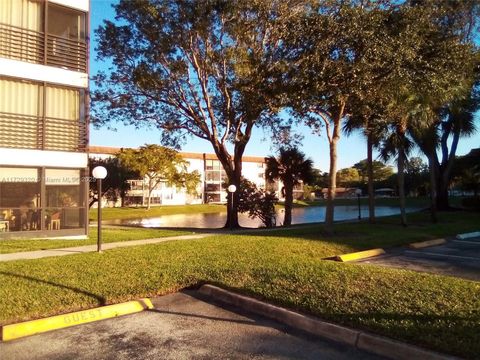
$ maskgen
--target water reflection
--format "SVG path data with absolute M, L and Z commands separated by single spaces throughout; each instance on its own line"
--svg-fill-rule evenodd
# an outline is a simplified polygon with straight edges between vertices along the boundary
M 143 227 L 180 227 L 203 228 L 219 228 L 223 227 L 226 221 L 226 213 L 209 213 L 207 214 L 188 214 L 168 215 L 152 218 L 116 220 L 110 223 L 121 225 L 131 225 Z M 292 224 L 323 222 L 325 218 L 325 206 L 316 207 L 294 208 L 292 212 Z M 335 220 L 343 220 L 356 219 L 358 216 L 358 206 L 335 206 Z M 377 217 L 399 214 L 399 207 L 380 206 L 375 208 L 376 215 Z M 255 228 L 262 225 L 260 221 L 256 219 L 251 219 L 245 214 L 239 214 L 239 221 L 242 227 L 251 227 Z M 277 212 L 277 225 L 283 224 L 284 213 L 283 209 Z M 368 217 L 368 206 L 362 206 L 361 209 L 362 216 Z M 417 210 L 416 208 L 407 208 L 407 212 L 411 212 Z

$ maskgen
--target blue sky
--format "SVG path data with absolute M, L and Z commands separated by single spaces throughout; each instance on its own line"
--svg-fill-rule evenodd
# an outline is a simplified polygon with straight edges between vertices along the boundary
M 115 131 L 90 128 L 90 145 L 96 145 L 122 147 L 136 147 L 144 144 L 159 143 L 160 135 L 158 129 L 136 129 L 132 126 L 126 126 L 116 123 L 111 123 L 118 129 Z M 310 129 L 301 126 L 298 130 L 303 136 L 301 150 L 314 161 L 316 167 L 328 172 L 329 162 L 329 151 L 327 138 L 324 134 L 320 136 L 311 134 Z M 91 55 L 90 70 L 92 75 L 101 70 L 106 70 L 106 65 L 96 60 L 96 55 L 95 51 L 96 41 L 93 30 L 97 28 L 105 19 L 114 20 L 114 12 L 110 5 L 115 1 L 105 0 L 91 0 Z M 361 160 L 366 158 L 366 140 L 358 133 L 348 137 L 342 135 L 338 147 L 338 169 L 349 167 Z M 262 129 L 255 129 L 254 134 L 246 149 L 246 155 L 259 156 L 266 156 L 272 154 L 270 138 L 272 134 L 264 133 Z M 199 139 L 193 138 L 188 140 L 181 150 L 191 152 L 212 152 L 212 148 L 209 142 Z M 457 151 L 458 155 L 466 154 L 473 148 L 480 147 L 480 131 L 472 137 L 461 140 Z M 480 129 L 480 122 L 477 116 L 476 124 Z

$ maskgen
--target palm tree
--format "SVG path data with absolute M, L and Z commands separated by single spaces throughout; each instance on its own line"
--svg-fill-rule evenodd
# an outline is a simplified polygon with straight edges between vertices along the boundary
M 367 142 L 367 179 L 369 211 L 369 223 L 375 223 L 375 200 L 374 187 L 373 164 L 373 149 L 379 147 L 384 136 L 386 136 L 386 130 L 387 122 L 380 117 L 381 110 L 376 110 L 374 105 L 369 105 L 365 106 L 355 113 L 348 117 L 344 125 L 343 130 L 348 136 L 355 130 L 360 130 L 366 138 Z
M 305 154 L 294 148 L 280 148 L 278 157 L 271 156 L 266 159 L 266 177 L 268 181 L 281 180 L 284 186 L 285 194 L 285 217 L 283 225 L 287 226 L 291 225 L 292 216 L 293 192 L 294 186 L 300 184 L 301 182 L 308 183 L 312 181 L 313 177 L 313 160 L 305 158 Z
M 446 108 L 441 116 L 441 120 L 438 124 L 438 128 L 440 132 L 440 144 L 442 157 L 441 162 L 436 157 L 436 166 L 438 170 L 437 187 L 437 208 L 440 210 L 447 210 L 450 208 L 448 200 L 448 188 L 450 184 L 458 143 L 461 137 L 468 137 L 474 134 L 477 130 L 475 124 L 475 114 L 480 107 L 480 93 L 479 84 L 475 84 L 469 96 L 453 102 Z M 450 141 L 450 148 L 448 145 Z
M 407 128 L 407 118 L 404 117 L 389 126 L 390 130 L 391 130 L 388 136 L 383 139 L 381 146 L 380 155 L 383 160 L 387 161 L 392 158 L 396 158 L 399 202 L 401 222 L 402 226 L 407 226 L 406 207 L 405 184 L 405 166 L 408 159 L 408 155 L 410 152 L 413 145 L 412 141 L 408 138 L 406 130 Z

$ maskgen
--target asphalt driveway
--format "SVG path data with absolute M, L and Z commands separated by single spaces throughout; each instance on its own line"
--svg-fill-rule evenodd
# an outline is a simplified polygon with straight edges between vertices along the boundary
M 45 333 L 0 344 L 1 360 L 44 359 L 52 360 L 60 359 L 242 359 L 382 359 L 377 356 L 369 354 L 348 346 L 324 340 L 301 333 L 278 323 L 260 317 L 242 313 L 230 308 L 226 309 L 198 297 L 195 292 L 187 291 L 152 299 L 155 309 L 135 314 Z
M 480 281 L 480 237 L 475 238 L 461 239 L 450 239 L 446 244 L 417 250 L 405 248 L 389 249 L 385 255 L 359 261 L 359 263 L 365 263 L 402 268 L 407 268 L 412 270 L 429 272 L 454 276 L 476 281 Z

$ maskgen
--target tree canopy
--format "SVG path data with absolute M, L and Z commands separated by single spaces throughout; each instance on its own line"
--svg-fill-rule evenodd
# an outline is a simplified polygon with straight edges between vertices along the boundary
M 146 145 L 136 149 L 124 149 L 117 155 L 123 166 L 127 167 L 138 173 L 141 177 L 146 179 L 148 183 L 148 208 L 150 208 L 150 200 L 152 191 L 163 181 L 170 186 L 174 186 L 186 189 L 187 193 L 195 193 L 200 180 L 200 176 L 197 171 L 190 173 L 187 170 L 188 162 L 182 158 L 178 152 L 172 149 L 156 145 Z
M 106 21 L 96 32 L 99 38 L 98 53 L 100 59 L 112 59 L 112 66 L 107 73 L 101 73 L 95 78 L 97 89 L 93 97 L 93 122 L 99 126 L 113 119 L 138 126 L 151 125 L 161 130 L 161 140 L 164 145 L 178 146 L 191 135 L 210 142 L 227 175 L 230 183 L 239 185 L 242 170 L 241 159 L 255 126 L 271 125 L 280 126 L 281 120 L 275 118 L 277 97 L 274 70 L 278 63 L 275 54 L 279 41 L 277 29 L 281 28 L 283 19 L 291 14 L 292 8 L 298 1 L 288 0 L 248 1 L 144 0 L 121 0 L 115 7 L 117 22 Z M 238 227 L 236 207 L 238 199 L 235 195 L 233 207 L 229 206 L 228 222 Z M 233 144 L 233 152 L 229 148 L 229 144 Z

